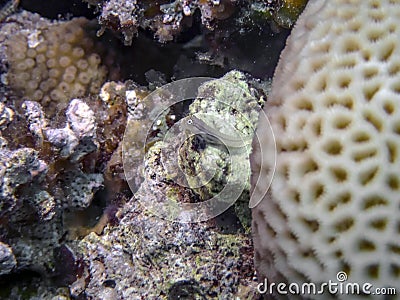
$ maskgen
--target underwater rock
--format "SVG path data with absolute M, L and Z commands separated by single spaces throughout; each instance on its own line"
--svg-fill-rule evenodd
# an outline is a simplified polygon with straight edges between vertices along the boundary
M 0 242 L 0 275 L 2 275 L 10 273 L 15 267 L 17 263 L 11 247 L 8 245 L 4 243 Z
M 195 149 L 192 141 L 186 149 L 187 155 L 192 156 L 192 161 L 199 161 L 208 156 L 216 156 L 220 159 L 221 169 L 229 169 L 226 164 L 228 164 L 226 154 L 239 155 L 238 161 L 247 161 L 251 148 L 249 144 L 258 119 L 258 113 L 261 109 L 261 105 L 265 100 L 256 89 L 250 86 L 245 75 L 238 71 L 231 71 L 219 79 L 205 83 L 199 90 L 198 97 L 189 107 L 189 114 L 198 116 L 207 128 L 205 128 L 204 134 L 215 134 L 218 139 L 217 131 L 229 136 L 242 135 L 243 141 L 243 146 L 247 145 L 250 147 L 243 147 L 243 151 L 232 151 L 235 146 L 234 144 L 229 152 L 219 147 L 215 147 L 215 143 L 207 141 L 206 136 L 204 149 Z M 239 172 L 232 174 L 222 174 L 214 176 L 214 181 L 200 190 L 197 190 L 201 195 L 205 199 L 213 195 L 215 190 L 219 190 L 216 186 L 225 184 L 216 182 L 226 180 L 227 176 L 235 176 L 242 181 L 243 175 Z M 200 173 L 200 169 L 195 168 L 205 168 L 200 165 L 192 164 L 189 160 L 188 162 L 194 174 Z M 220 144 L 229 148 L 230 144 L 228 140 L 221 139 Z M 209 161 L 215 161 L 219 159 L 216 158 Z
M 39 145 L 43 143 L 44 138 L 43 134 L 49 123 L 46 117 L 42 107 L 38 102 L 27 100 L 23 102 L 22 107 L 25 112 L 25 116 L 27 120 L 29 130 L 33 136 L 36 141 Z
M 103 187 L 103 175 L 91 171 L 85 166 L 94 159 L 87 157 L 95 151 L 99 151 L 98 132 L 96 116 L 87 103 L 80 99 L 73 99 L 64 112 L 66 125 L 63 129 L 52 128 L 51 123 L 39 102 L 26 100 L 21 105 L 22 110 L 20 115 L 10 122 L 9 126 L 3 130 L 2 147 L 0 151 L 0 217 L 8 221 L 0 225 L 0 233 L 8 244 L 13 248 L 15 257 L 18 263 L 14 271 L 25 270 L 32 270 L 46 277 L 50 276 L 46 272 L 54 262 L 53 253 L 54 249 L 58 247 L 62 236 L 69 229 L 64 227 L 62 216 L 63 210 L 84 209 L 90 205 L 96 191 Z M 11 151 L 10 146 L 16 147 L 13 137 L 18 136 L 23 129 L 29 133 L 15 149 Z M 25 143 L 33 147 L 20 147 Z
M 28 270 L 36 272 L 45 278 L 50 278 L 54 270 L 54 258 L 53 254 L 56 247 L 58 247 L 63 233 L 62 226 L 58 218 L 54 218 L 48 221 L 33 222 L 28 226 L 17 226 L 18 223 L 8 224 L 11 230 L 8 234 L 7 241 L 12 248 L 17 261 L 17 267 L 14 271 L 24 271 Z M 24 221 L 27 221 L 28 213 L 27 211 Z
M 86 138 L 96 138 L 96 132 L 97 126 L 95 121 L 95 117 L 93 112 L 86 103 L 79 99 L 74 99 L 70 102 L 66 112 L 66 116 L 69 124 L 75 134 L 79 140 Z
M 238 8 L 239 1 L 235 0 L 215 0 L 211 1 L 193 0 L 187 0 L 183 1 L 177 0 L 172 2 L 166 1 L 155 2 L 153 1 L 141 1 L 127 0 L 123 1 L 115 0 L 102 1 L 90 0 L 82 0 L 96 7 L 101 13 L 99 17 L 99 22 L 103 27 L 100 33 L 104 32 L 105 28 L 109 28 L 115 31 L 123 33 L 125 45 L 131 45 L 133 37 L 137 34 L 139 28 L 146 29 L 150 29 L 155 33 L 155 37 L 161 42 L 165 42 L 173 40 L 176 35 L 186 28 L 192 26 L 193 20 L 193 16 L 196 10 L 200 10 L 201 21 L 204 26 L 209 29 L 213 29 L 215 21 L 226 19 L 233 15 Z
M 41 105 L 37 102 L 33 101 L 24 101 L 22 107 L 25 111 L 25 115 L 27 119 L 28 128 L 35 138 L 39 146 L 43 144 L 44 139 L 49 142 L 60 155 L 61 158 L 69 158 L 71 162 L 79 162 L 84 156 L 97 150 L 99 146 L 96 135 L 97 127 L 96 119 L 94 113 L 85 102 L 79 99 L 73 99 L 68 106 L 65 114 L 67 123 L 64 128 L 51 128 L 49 125 L 50 121 L 46 117 Z
M 0 103 L 0 130 L 1 130 L 7 127 L 8 124 L 13 120 L 14 116 L 14 112 L 11 108 L 7 107 L 4 103 Z
M 32 190 L 26 197 L 26 202 L 35 208 L 39 219 L 43 221 L 47 221 L 51 219 L 55 216 L 56 212 L 56 201 L 53 196 L 46 191 L 37 187 L 32 189 Z
M 173 107 L 159 113 L 170 94 L 156 91 L 151 97 L 144 97 L 149 93 L 137 87 L 115 83 L 108 83 L 102 87 L 101 100 L 110 107 L 120 100 L 112 95 L 119 95 L 128 105 L 128 129 L 125 133 L 123 146 L 128 153 L 127 162 L 139 167 L 125 170 L 128 177 L 138 189 L 131 199 L 125 198 L 116 214 L 117 222 L 102 227 L 102 231 L 92 232 L 80 241 L 73 242 L 73 247 L 83 258 L 85 270 L 70 286 L 70 292 L 76 297 L 96 297 L 100 295 L 122 299 L 175 299 L 179 296 L 198 297 L 208 299 L 230 299 L 236 296 L 251 298 L 256 291 L 252 262 L 252 248 L 250 236 L 241 229 L 223 233 L 216 220 L 195 224 L 186 224 L 166 221 L 152 214 L 152 208 L 160 208 L 166 202 L 180 204 L 201 201 L 200 196 L 195 194 L 190 186 L 178 186 L 173 180 L 174 161 L 179 151 L 186 152 L 188 156 L 205 155 L 203 151 L 208 148 L 219 156 L 222 163 L 229 164 L 224 149 L 207 143 L 197 148 L 195 139 L 187 141 L 186 148 L 178 149 L 175 145 L 182 145 L 181 141 L 187 139 L 184 134 L 163 138 L 177 121 L 179 113 L 184 111 L 183 106 Z M 252 80 L 238 71 L 227 74 L 224 78 L 208 82 L 199 91 L 199 98 L 192 105 L 190 109 L 194 114 L 216 114 L 227 115 L 227 120 L 231 118 L 231 113 L 235 114 L 237 128 L 249 134 L 254 133 L 250 128 L 257 120 L 257 112 L 264 100 L 261 83 Z M 203 194 L 211 195 L 218 190 L 214 187 L 223 183 L 224 179 L 222 174 L 204 190 Z M 235 89 L 229 90 L 227 82 L 245 92 L 235 97 L 230 97 Z M 141 157 L 137 153 L 144 149 L 146 155 L 136 165 L 131 161 Z M 111 160 L 118 164 L 120 147 L 117 147 Z M 249 153 L 245 151 L 240 159 L 246 161 Z M 142 181 L 138 173 L 143 171 L 145 175 Z M 152 207 L 142 207 L 147 203 L 152 203 Z M 171 206 L 170 214 L 177 213 Z M 232 111 L 232 107 L 236 107 L 238 111 Z
M 119 211 L 120 222 L 118 226 L 114 227 L 107 226 L 102 236 L 92 233 L 85 237 L 77 246 L 83 255 L 87 271 L 71 287 L 81 286 L 82 296 L 91 297 L 111 293 L 118 299 L 175 299 L 168 295 L 180 294 L 182 284 L 194 292 L 188 296 L 200 295 L 206 299 L 231 299 L 241 291 L 248 289 L 255 292 L 256 288 L 253 281 L 252 258 L 251 244 L 248 236 L 239 234 L 226 235 L 218 233 L 215 227 L 204 223 L 198 224 L 183 224 L 164 221 L 143 211 L 137 199 L 133 198 Z
M 135 159 L 135 155 L 142 147 L 146 149 L 144 165 L 142 159 L 133 170 L 126 169 L 128 175 L 132 173 L 131 179 L 138 188 L 134 197 L 121 208 L 117 214 L 120 220 L 116 227 L 106 226 L 101 236 L 92 233 L 77 245 L 84 258 L 89 273 L 86 278 L 79 278 L 73 288 L 80 286 L 78 290 L 87 296 L 108 293 L 111 284 L 118 298 L 126 299 L 153 298 L 159 297 L 167 299 L 188 290 L 207 298 L 230 298 L 244 291 L 256 291 L 252 284 L 253 276 L 251 262 L 248 258 L 252 255 L 250 237 L 239 230 L 223 235 L 217 221 L 213 220 L 199 224 L 183 224 L 164 221 L 150 214 L 158 208 L 164 210 L 164 203 L 172 203 L 169 217 L 179 214 L 172 204 L 193 203 L 203 200 L 198 195 L 213 196 L 225 182 L 227 174 L 222 174 L 196 195 L 190 186 L 180 186 L 174 183 L 174 162 L 180 150 L 187 155 L 188 168 L 200 168 L 200 164 L 192 164 L 191 156 L 200 160 L 206 158 L 219 160 L 223 170 L 228 168 L 229 162 L 225 148 L 205 143 L 203 145 L 194 139 L 181 149 L 177 148 L 185 138 L 185 135 L 178 135 L 162 139 L 176 120 L 176 113 L 180 109 L 172 108 L 157 115 L 157 111 L 168 97 L 169 93 L 157 92 L 151 98 L 154 102 L 149 102 L 149 96 L 143 99 L 137 98 L 136 91 L 128 91 L 131 112 L 127 130 L 124 137 L 125 147 L 129 149 L 128 162 Z M 234 71 L 222 78 L 209 82 L 200 88 L 198 98 L 189 108 L 192 114 L 227 116 L 221 123 L 227 123 L 234 116 L 237 128 L 248 135 L 253 133 L 251 126 L 256 123 L 260 106 L 264 100 L 260 83 L 253 82 L 242 73 Z M 239 161 L 247 162 L 250 149 L 240 154 Z M 143 182 L 138 181 L 138 171 L 145 174 Z M 220 127 L 227 135 L 229 126 L 225 124 L 226 128 Z M 150 204 L 144 212 L 139 203 L 143 205 Z M 186 215 L 177 215 L 185 220 Z M 244 224 L 250 221 L 243 217 Z M 110 98 L 105 92 L 104 99 Z M 213 128 L 214 124 L 210 123 L 208 127 Z M 82 288 L 84 281 L 89 282 Z M 250 184 L 245 179 L 248 189 Z M 150 131 L 145 130 L 149 124 Z M 117 281 L 111 278 L 122 278 Z M 150 287 L 143 290 L 142 286 Z
M 229 202 L 233 199 L 238 199 L 234 205 L 242 224 L 248 230 L 250 226 L 250 211 L 247 206 L 250 184 L 249 155 L 251 151 L 251 142 L 258 118 L 258 114 L 265 99 L 265 94 L 268 84 L 261 88 L 261 84 L 256 82 L 238 71 L 231 71 L 221 78 L 206 83 L 199 88 L 198 98 L 189 106 L 189 114 L 199 117 L 202 124 L 198 135 L 194 136 L 189 142 L 183 145 L 180 153 L 182 157 L 182 167 L 189 174 L 188 183 L 192 190 L 199 195 L 201 200 L 205 200 L 215 197 L 221 197 L 221 191 L 224 191 L 224 200 Z M 230 189 L 225 186 L 242 186 L 242 191 L 233 188 L 230 194 Z M 212 177 L 205 170 L 216 170 Z
M 11 290 L 8 296 L 8 299 L 20 299 L 21 295 L 25 295 L 29 294 L 29 300 L 71 300 L 68 289 L 64 287 L 60 287 L 46 286 L 38 279 L 36 278 L 30 282 L 21 282 L 24 283 L 18 286 L 14 286 Z
M 66 200 L 63 205 L 70 208 L 85 208 L 89 206 L 93 198 L 94 193 L 103 186 L 103 176 L 100 174 L 88 174 L 84 173 L 78 169 L 74 169 L 66 172 L 58 176 L 58 180 L 64 185 L 62 189 Z
M 0 149 L 0 217 L 12 211 L 16 206 L 21 204 L 16 195 L 18 190 L 26 184 L 33 184 L 35 183 L 40 184 L 43 180 L 46 174 L 48 167 L 46 163 L 38 158 L 38 152 L 30 148 L 22 148 L 12 151 L 5 149 Z
M 97 125 L 94 113 L 85 102 L 79 99 L 73 99 L 69 104 L 66 111 L 67 125 L 61 129 L 47 129 L 45 132 L 46 137 L 50 143 L 56 147 L 61 149 L 60 155 L 65 158 L 70 158 L 71 162 L 76 162 L 82 159 L 86 155 L 97 150 L 99 146 L 98 144 L 96 135 Z

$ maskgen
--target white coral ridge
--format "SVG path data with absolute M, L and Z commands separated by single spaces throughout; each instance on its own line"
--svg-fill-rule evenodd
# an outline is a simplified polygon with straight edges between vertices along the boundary
M 74 132 L 79 138 L 86 137 L 96 137 L 96 130 L 97 126 L 95 117 L 94 113 L 87 104 L 83 101 L 79 99 L 73 99 L 70 103 L 67 109 L 66 113 L 67 119 L 71 127 Z
M 322 283 L 330 280 L 337 282 L 337 273 L 342 271 L 348 274 L 347 283 L 371 283 L 374 287 L 396 287 L 400 293 L 400 24 L 400 0 L 310 0 L 305 11 L 300 17 L 288 40 L 275 73 L 271 95 L 264 109 L 272 125 L 277 145 L 277 160 L 276 171 L 270 190 L 264 195 L 266 183 L 261 180 L 254 188 L 252 197 L 265 197 L 253 211 L 253 227 L 256 269 L 262 282 L 266 277 L 269 282 L 280 279 L 290 282 L 307 282 Z M 271 168 L 268 159 L 263 152 L 253 154 L 252 163 L 253 173 Z M 261 120 L 257 130 L 264 148 L 272 141 L 263 138 L 262 134 L 268 124 Z M 264 154 L 264 162 L 260 167 L 260 159 Z M 347 299 L 348 295 L 335 295 Z

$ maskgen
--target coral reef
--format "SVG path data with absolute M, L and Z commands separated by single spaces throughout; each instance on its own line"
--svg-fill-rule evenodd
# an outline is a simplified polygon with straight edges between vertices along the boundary
M 267 278 L 273 282 L 313 282 L 317 285 L 332 280 L 341 282 L 338 274 L 345 272 L 347 282 L 362 284 L 367 282 L 376 287 L 399 287 L 400 270 L 399 257 L 400 236 L 398 229 L 400 222 L 398 211 L 399 203 L 398 193 L 400 180 L 399 163 L 399 73 L 400 46 L 398 18 L 400 14 L 399 1 L 314 1 L 310 2 L 293 30 L 277 67 L 270 96 L 263 110 L 269 116 L 275 135 L 278 152 L 276 172 L 269 193 L 263 176 L 273 163 L 264 149 L 273 142 L 263 134 L 268 124 L 264 120 L 258 124 L 261 147 L 255 150 L 252 165 L 254 174 L 262 173 L 256 186 L 253 180 L 254 198 L 265 198 L 253 211 L 253 228 L 255 248 L 255 261 L 260 280 Z M 351 295 L 331 295 L 347 300 Z M 310 293 L 309 297 L 320 298 Z
M 157 2 L 149 1 L 124 1 L 110 0 L 106 1 L 86 0 L 82 0 L 96 7 L 101 13 L 98 19 L 103 28 L 100 33 L 104 32 L 106 27 L 123 34 L 125 44 L 130 45 L 140 29 L 151 29 L 154 33 L 155 37 L 161 42 L 166 42 L 171 41 L 186 29 L 191 28 L 196 21 L 196 12 L 199 12 L 201 25 L 208 30 L 215 30 L 219 31 L 218 27 L 226 20 L 233 19 L 233 24 L 238 21 L 240 25 L 247 24 L 251 24 L 255 25 L 256 20 L 269 20 L 279 27 L 290 28 L 306 5 L 307 0 L 280 0 L 264 1 L 258 0 L 248 1 L 226 0 L 191 0 L 161 1 Z M 223 26 L 225 38 L 229 34 L 229 30 Z M 236 30 L 242 26 L 237 26 Z
M 16 197 L 18 189 L 28 184 L 32 184 L 37 185 L 43 182 L 45 176 L 48 169 L 48 165 L 44 161 L 39 159 L 38 152 L 30 148 L 22 148 L 12 151 L 5 148 L 0 150 L 0 174 L 2 175 L 0 181 L 1 191 L 0 200 L 0 217 L 4 217 L 8 213 L 14 210 L 16 206 L 21 206 L 21 197 Z M 52 216 L 51 209 L 54 204 L 50 196 L 46 201 L 38 201 L 38 199 L 32 198 L 33 203 L 37 204 L 38 212 L 45 213 L 40 215 L 46 218 L 47 213 L 50 213 L 49 218 Z
M 9 16 L 1 26 L 0 33 L 2 65 L 2 102 L 0 106 L 0 128 L 1 132 L 0 167 L 2 176 L 0 182 L 0 236 L 11 248 L 17 264 L 14 269 L 3 273 L 33 271 L 46 278 L 53 278 L 59 276 L 54 254 L 57 248 L 63 247 L 64 239 L 79 236 L 72 224 L 74 219 L 79 219 L 82 211 L 90 210 L 96 193 L 104 188 L 103 170 L 107 168 L 107 163 L 122 137 L 125 125 L 126 111 L 125 100 L 118 100 L 114 93 L 110 92 L 114 104 L 107 105 L 97 97 L 107 71 L 100 61 L 100 55 L 105 53 L 103 45 L 96 39 L 93 25 L 85 18 L 75 18 L 69 21 L 51 21 L 29 12 L 23 11 Z M 124 189 L 113 187 L 114 195 Z M 110 56 L 104 55 L 106 61 L 110 62 Z M 109 180 L 106 187 L 113 186 Z M 65 223 L 66 215 L 70 220 Z
M 16 270 L 33 270 L 42 274 L 49 270 L 54 274 L 54 249 L 59 246 L 63 236 L 68 230 L 63 224 L 62 218 L 65 210 L 84 209 L 91 205 L 95 192 L 103 187 L 103 174 L 93 172 L 95 159 L 89 157 L 98 152 L 104 142 L 100 143 L 97 133 L 97 124 L 110 120 L 109 115 L 103 111 L 102 118 L 97 120 L 94 112 L 88 106 L 89 100 L 73 99 L 69 104 L 65 112 L 65 118 L 67 125 L 63 128 L 52 128 L 40 104 L 33 101 L 26 101 L 20 104 L 25 113 L 10 121 L 8 126 L 2 128 L 3 146 L 0 151 L 1 193 L 0 199 L 1 207 L 1 220 L 8 220 L 0 228 L 0 233 L 12 248 L 12 252 L 18 263 Z M 29 147 L 20 147 L 14 150 L 8 149 L 8 144 L 13 145 L 12 137 L 16 130 L 24 128 L 33 135 L 27 136 L 25 142 Z M 101 100 L 93 101 L 98 105 L 91 105 L 97 109 L 96 114 L 100 114 Z
M 192 191 L 190 187 L 180 186 L 173 181 L 168 166 L 171 162 L 168 157 L 178 156 L 174 144 L 182 135 L 164 139 L 163 137 L 177 121 L 175 113 L 181 109 L 174 107 L 155 118 L 157 112 L 163 104 L 168 93 L 155 93 L 153 97 L 144 97 L 145 93 L 138 88 L 124 86 L 114 83 L 103 85 L 101 96 L 104 102 L 111 105 L 109 93 L 116 90 L 125 90 L 125 98 L 130 108 L 130 116 L 124 138 L 125 152 L 130 154 L 124 158 L 139 169 L 125 167 L 129 181 L 138 189 L 133 198 L 126 202 L 117 212 L 118 222 L 116 226 L 105 225 L 101 236 L 92 232 L 81 241 L 74 243 L 75 252 L 83 258 L 85 269 L 70 287 L 71 294 L 75 296 L 96 297 L 110 297 L 126 299 L 155 298 L 166 299 L 184 297 L 197 297 L 210 299 L 240 297 L 247 299 L 255 296 L 255 288 L 253 280 L 250 237 L 241 230 L 239 225 L 236 230 L 229 219 L 234 212 L 230 211 L 217 219 L 202 224 L 182 224 L 164 221 L 153 215 L 151 207 L 142 208 L 144 203 L 153 203 L 154 207 L 170 201 L 178 203 L 189 203 L 199 199 Z M 220 115 L 231 114 L 234 106 L 245 111 L 243 116 L 238 115 L 237 127 L 246 132 L 246 117 L 252 118 L 251 124 L 256 122 L 258 106 L 260 100 L 257 89 L 248 85 L 248 78 L 236 71 L 228 74 L 222 79 L 212 81 L 202 87 L 197 101 L 193 103 L 193 110 L 198 114 L 201 110 L 220 111 Z M 227 82 L 234 87 L 239 85 L 248 95 L 248 99 L 241 94 L 229 100 L 233 90 L 223 89 Z M 145 164 L 136 153 L 146 148 Z M 230 233 L 224 233 L 221 224 L 225 219 Z M 214 185 L 222 185 L 223 175 L 214 181 Z M 144 181 L 140 181 L 137 172 L 144 172 Z M 216 97 L 221 103 L 211 103 L 211 97 Z M 206 95 L 209 99 L 201 104 L 200 98 Z M 216 149 L 218 155 L 223 156 L 223 149 Z M 192 150 L 187 149 L 180 150 L 190 155 Z M 194 155 L 203 155 L 199 148 Z M 144 129 L 148 126 L 152 129 L 148 132 Z M 211 183 L 206 191 L 213 189 Z M 205 148 L 213 148 L 209 144 Z M 176 213 L 171 209 L 170 214 Z
M 157 39 L 161 42 L 171 41 L 179 33 L 186 27 L 191 26 L 193 21 L 193 15 L 197 9 L 200 10 L 202 24 L 211 29 L 215 20 L 224 20 L 233 14 L 236 10 L 237 1 L 233 0 L 201 1 L 197 0 L 183 1 L 178 0 L 173 2 L 167 1 L 154 2 L 152 1 L 125 1 L 111 0 L 107 1 L 83 0 L 97 7 L 101 12 L 99 19 L 99 23 L 105 28 L 109 28 L 121 32 L 124 36 L 124 40 L 125 44 L 130 45 L 139 28 L 145 29 L 149 28 L 154 31 Z
M 92 233 L 79 242 L 79 249 L 84 255 L 84 259 L 87 269 L 71 286 L 72 295 L 84 295 L 90 298 L 105 298 L 109 297 L 121 299 L 178 299 L 186 296 L 192 299 L 230 299 L 236 295 L 248 299 L 254 296 L 255 288 L 252 278 L 253 273 L 252 269 L 251 246 L 247 236 L 235 234 L 227 235 L 219 234 L 214 226 L 203 224 L 183 224 L 168 222 L 162 222 L 158 218 L 143 211 L 137 199 L 132 199 L 119 214 L 120 219 L 119 226 L 113 228 L 107 227 L 102 237 Z M 137 197 L 148 197 L 143 194 Z
M 219 194 L 228 183 L 239 187 L 246 177 L 247 178 L 242 195 L 234 205 L 241 213 L 242 224 L 248 228 L 250 224 L 249 210 L 244 214 L 247 208 L 250 170 L 248 165 L 248 158 L 251 151 L 251 141 L 258 118 L 258 113 L 265 98 L 264 90 L 258 86 L 242 73 L 238 71 L 231 71 L 221 78 L 204 84 L 199 90 L 198 98 L 189 107 L 189 114 L 197 115 L 209 127 L 214 128 L 212 132 L 204 130 L 202 137 L 194 136 L 181 150 L 183 168 L 190 174 L 202 174 L 198 176 L 188 177 L 188 184 L 203 200 L 211 198 Z M 238 139 L 242 148 L 238 149 L 222 139 L 217 146 L 207 141 L 207 135 L 211 134 L 218 139 L 218 135 L 214 132 L 221 132 Z M 219 166 L 211 180 L 209 174 L 201 171 L 215 169 L 215 163 Z M 232 194 L 226 198 L 236 199 Z M 202 146 L 197 146 L 202 142 L 206 143 Z
M 85 96 L 91 93 L 97 93 L 106 77 L 106 68 L 101 65 L 101 59 L 99 53 L 99 45 L 95 45 L 94 40 L 89 31 L 90 23 L 84 18 L 75 18 L 70 21 L 62 22 L 51 22 L 42 18 L 34 27 L 29 24 L 21 23 L 17 33 L 6 40 L 6 58 L 9 64 L 9 68 L 6 79 L 10 88 L 19 95 L 35 101 L 39 101 L 46 109 L 48 114 L 53 114 L 72 98 Z M 8 31 L 10 26 L 3 26 L 3 31 Z M 34 18 L 25 13 L 25 18 Z

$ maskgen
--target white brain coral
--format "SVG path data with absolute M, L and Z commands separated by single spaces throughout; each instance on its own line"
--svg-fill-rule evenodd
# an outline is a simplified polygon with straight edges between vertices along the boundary
M 318 283 L 336 280 L 336 274 L 341 270 L 348 274 L 347 282 L 370 283 L 377 287 L 400 287 L 400 62 L 400 0 L 310 0 L 305 11 L 299 19 L 289 38 L 276 71 L 270 99 L 264 109 L 272 125 L 278 150 L 276 170 L 270 191 L 260 204 L 253 210 L 253 227 L 256 265 L 260 278 L 277 279 L 282 277 L 289 282 L 313 282 Z M 272 166 L 264 152 L 264 164 L 260 165 L 261 154 L 255 151 L 252 162 L 253 172 L 269 170 Z M 267 186 L 266 182 L 260 181 L 254 188 L 254 197 L 260 197 Z M 262 148 L 273 141 L 261 138 L 267 124 L 260 122 L 258 132 L 261 139 Z

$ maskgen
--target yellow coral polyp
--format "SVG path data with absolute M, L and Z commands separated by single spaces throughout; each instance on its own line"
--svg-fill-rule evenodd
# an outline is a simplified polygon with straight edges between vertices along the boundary
M 38 54 L 35 59 L 37 64 L 41 64 L 45 63 L 46 59 L 45 55 L 43 54 Z
M 67 56 L 62 56 L 59 61 L 59 63 L 60 67 L 65 68 L 67 68 L 71 63 L 71 59 Z
M 61 43 L 59 50 L 60 48 L 60 52 L 66 54 L 70 52 L 72 47 L 71 46 L 69 43 L 63 43 L 62 45 Z
M 89 36 L 85 28 L 88 22 L 85 18 L 75 18 L 70 21 L 51 25 L 40 32 L 41 42 L 33 47 L 29 47 L 28 40 L 28 31 L 22 31 L 9 39 L 6 44 L 7 48 L 6 53 L 9 64 L 8 81 L 10 86 L 18 96 L 39 101 L 45 106 L 46 112 L 50 115 L 54 114 L 60 103 L 66 103 L 73 98 L 85 96 L 89 92 L 96 92 L 105 80 L 106 76 L 106 69 L 101 64 L 101 56 L 95 52 L 94 37 Z
M 83 49 L 79 47 L 75 47 L 72 52 L 72 56 L 75 58 L 82 58 L 84 55 L 85 54 Z
M 87 69 L 89 64 L 88 63 L 86 60 L 82 59 L 80 59 L 77 63 L 77 67 L 82 70 L 86 70 Z

